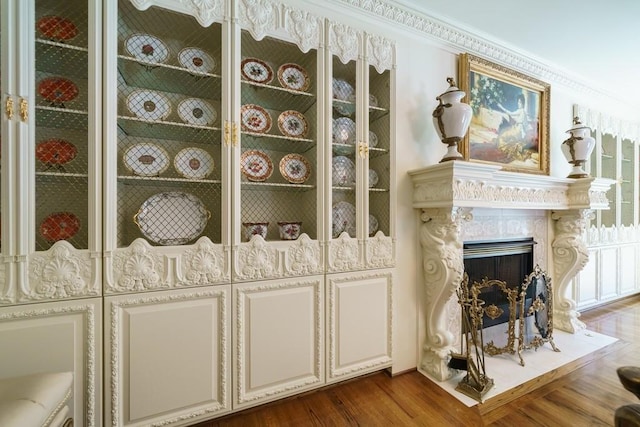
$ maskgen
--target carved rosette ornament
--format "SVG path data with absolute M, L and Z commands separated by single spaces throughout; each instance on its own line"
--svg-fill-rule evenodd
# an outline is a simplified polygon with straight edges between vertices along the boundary
M 331 22 L 329 26 L 329 48 L 332 54 L 336 55 L 343 63 L 346 63 L 353 60 L 357 60 L 358 56 L 358 45 L 359 37 L 357 32 L 352 28 L 342 24 Z
M 195 17 L 198 22 L 204 27 L 208 27 L 214 22 L 222 22 L 224 15 L 224 10 L 225 0 L 178 0 L 179 6 L 176 6 L 176 9 Z M 162 8 L 163 2 L 159 0 L 130 0 L 133 5 L 139 10 L 145 10 L 154 5 L 160 5 Z
M 288 248 L 287 253 L 285 267 L 285 276 L 295 276 L 316 274 L 322 272 L 322 266 L 319 261 L 321 259 L 319 243 L 311 240 L 306 234 L 302 234 L 292 246 Z
M 269 247 L 260 235 L 254 235 L 250 240 L 249 244 L 241 246 L 238 250 L 238 256 L 236 274 L 238 279 L 243 280 L 258 280 L 275 277 L 278 271 L 278 254 L 277 249 Z
M 113 266 L 116 286 L 112 291 L 141 291 L 154 289 L 164 287 L 162 280 L 164 276 L 164 267 L 161 256 L 155 252 L 153 248 L 144 239 L 140 238 L 134 241 L 127 249 L 120 251 L 114 256 Z
M 260 40 L 264 38 L 268 32 L 278 29 L 278 10 L 275 4 L 268 0 L 240 0 L 239 5 L 239 10 L 240 14 L 239 21 L 243 28 L 247 28 L 256 40 Z
M 66 241 L 57 241 L 48 251 L 36 253 L 31 259 L 29 277 L 32 290 L 26 298 L 35 300 L 54 299 L 81 296 L 90 294 L 87 284 L 91 282 L 91 261 Z
M 346 232 L 344 232 L 336 239 L 329 242 L 329 261 L 328 272 L 338 272 L 347 271 L 360 268 L 361 264 L 359 261 L 359 248 L 357 240 L 350 238 Z
M 222 248 L 218 248 L 206 237 L 201 237 L 195 244 L 193 249 L 188 250 L 182 257 L 182 268 L 184 273 L 184 277 L 180 284 L 184 286 L 209 285 L 225 281 L 228 281 L 228 275 L 225 274 L 224 261 L 224 256 Z
M 469 221 L 472 217 L 469 209 L 461 208 L 449 209 L 423 209 L 421 215 L 421 224 L 419 233 L 422 250 L 422 262 L 425 286 L 426 318 L 425 324 L 427 331 L 426 341 L 423 350 L 422 369 L 440 381 L 450 378 L 453 373 L 447 366 L 450 353 L 455 347 L 457 338 L 447 329 L 445 319 L 447 315 L 445 308 L 461 282 L 464 270 L 462 242 L 460 238 L 460 225 L 462 221 Z
M 301 51 L 306 53 L 313 48 L 319 48 L 320 40 L 320 36 L 321 20 L 316 16 L 306 12 L 287 8 L 285 18 L 285 24 L 289 34 L 293 37 Z
M 573 333 L 586 328 L 585 324 L 578 319 L 580 313 L 576 311 L 576 305 L 575 301 L 567 297 L 567 290 L 571 281 L 587 264 L 589 257 L 588 249 L 583 239 L 589 220 L 594 217 L 594 211 L 587 209 L 580 210 L 558 211 L 552 213 L 552 218 L 555 222 L 555 238 L 552 243 L 553 260 L 555 277 L 554 278 L 554 327 Z
M 378 231 L 375 236 L 367 240 L 366 245 L 366 257 L 368 266 L 374 268 L 379 268 L 392 267 L 395 265 L 394 246 L 392 238 L 384 235 L 381 231 Z

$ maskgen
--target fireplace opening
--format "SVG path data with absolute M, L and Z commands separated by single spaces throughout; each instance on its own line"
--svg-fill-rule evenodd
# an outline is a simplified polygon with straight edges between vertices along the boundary
M 489 352 L 497 354 L 512 349 L 515 336 L 513 328 L 509 329 L 510 317 L 512 326 L 515 318 L 519 317 L 518 306 L 512 299 L 519 297 L 524 279 L 534 270 L 534 260 L 533 253 L 535 242 L 532 238 L 467 242 L 463 244 L 463 256 L 464 270 L 468 277 L 468 285 L 485 282 L 486 286 L 481 286 L 478 298 L 484 302 L 483 330 L 484 342 L 489 344 Z M 528 308 L 536 290 L 532 287 L 527 289 L 524 305 Z M 499 281 L 504 283 L 495 283 Z

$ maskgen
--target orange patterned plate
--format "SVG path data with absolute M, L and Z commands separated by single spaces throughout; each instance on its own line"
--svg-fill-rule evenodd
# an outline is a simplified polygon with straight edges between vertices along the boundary
M 37 21 L 37 29 L 42 35 L 50 39 L 60 41 L 70 40 L 76 37 L 78 33 L 78 28 L 71 20 L 58 16 L 44 16 Z
M 75 83 L 68 79 L 60 77 L 51 77 L 41 80 L 38 86 L 38 93 L 45 99 L 55 104 L 60 104 L 67 101 L 70 101 L 76 98 L 78 94 L 78 88 Z
M 77 154 L 77 148 L 71 143 L 63 139 L 52 138 L 43 141 L 37 144 L 35 152 L 35 155 L 38 160 L 47 165 L 63 165 L 73 160 Z
M 69 239 L 75 235 L 80 230 L 80 220 L 76 215 L 70 212 L 57 212 L 46 217 L 41 223 L 39 229 L 40 233 L 47 241 L 52 242 Z

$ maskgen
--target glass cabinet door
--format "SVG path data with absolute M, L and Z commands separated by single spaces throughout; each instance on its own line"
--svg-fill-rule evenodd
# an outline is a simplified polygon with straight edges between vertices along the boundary
M 240 212 L 233 215 L 239 219 L 236 242 L 247 242 L 255 235 L 259 235 L 268 241 L 295 240 L 304 232 L 313 240 L 318 240 L 318 155 L 317 124 L 318 120 L 317 85 L 318 52 L 315 48 L 303 53 L 296 44 L 268 37 L 257 42 L 247 30 L 242 30 L 240 53 L 240 125 L 241 141 L 239 165 L 240 191 Z
M 601 177 L 618 180 L 616 164 L 617 142 L 615 135 L 604 133 L 601 136 Z M 616 216 L 618 203 L 617 195 L 617 191 L 619 184 L 613 184 L 607 193 L 607 198 L 609 201 L 609 209 L 600 211 L 601 215 L 601 226 L 610 227 L 616 225 Z
M 634 143 L 629 138 L 621 138 L 621 150 L 620 163 L 621 171 L 619 179 L 621 192 L 620 197 L 620 225 L 628 227 L 634 225 L 634 163 L 635 158 L 634 149 Z
M 78 249 L 88 249 L 91 229 L 89 211 L 90 195 L 89 170 L 90 157 L 97 143 L 89 136 L 93 122 L 90 118 L 96 113 L 90 105 L 94 88 L 89 77 L 89 56 L 96 52 L 89 52 L 88 7 L 86 0 L 71 0 L 63 2 L 55 2 L 48 0 L 35 0 L 35 142 L 26 164 L 35 159 L 34 202 L 35 209 L 29 210 L 34 219 L 35 251 L 48 250 L 56 241 L 65 240 Z
M 369 91 L 368 102 L 369 106 L 368 135 L 368 172 L 366 177 L 368 182 L 368 226 L 367 235 L 371 237 L 379 231 L 383 232 L 385 236 L 390 236 L 390 202 L 391 126 L 390 103 L 390 79 L 391 71 L 387 70 L 382 73 L 378 73 L 374 66 L 369 66 Z
M 366 153 L 359 153 L 358 130 L 361 124 L 357 100 L 357 69 L 360 64 L 355 59 L 344 63 L 337 56 L 332 56 L 332 133 L 331 137 L 332 147 L 331 170 L 331 238 L 337 238 L 343 233 L 347 233 L 351 238 L 356 238 L 358 233 L 358 210 L 364 208 L 358 204 L 358 195 L 357 186 L 358 180 L 357 165 L 359 161 L 357 157 Z
M 203 235 L 215 243 L 222 243 L 222 197 L 223 167 L 222 142 L 222 26 L 219 22 L 203 28 L 193 17 L 153 6 L 144 11 L 136 10 L 129 1 L 120 1 L 118 8 L 117 111 L 117 141 L 106 141 L 117 146 L 117 247 L 126 247 L 138 238 L 144 238 L 153 246 L 169 246 L 190 244 Z

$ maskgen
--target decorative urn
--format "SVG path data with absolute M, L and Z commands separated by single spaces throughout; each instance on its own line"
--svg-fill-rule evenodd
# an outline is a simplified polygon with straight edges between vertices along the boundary
M 442 142 L 447 145 L 447 152 L 440 162 L 464 158 L 458 151 L 457 146 L 467 132 L 472 116 L 472 110 L 470 106 L 459 101 L 465 96 L 465 92 L 458 88 L 453 78 L 450 77 L 446 79 L 450 86 L 447 90 L 436 98 L 439 102 L 432 114 L 434 126 Z
M 567 131 L 571 136 L 562 143 L 561 149 L 567 160 L 573 167 L 567 178 L 582 178 L 589 177 L 589 174 L 584 171 L 582 167 L 591 154 L 595 146 L 595 139 L 590 136 L 591 129 L 580 122 L 579 117 L 574 117 L 573 122 L 573 126 Z

